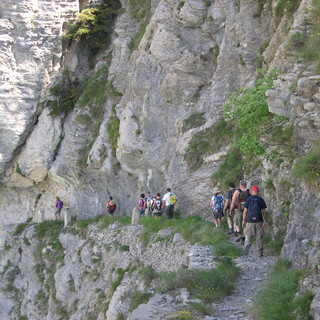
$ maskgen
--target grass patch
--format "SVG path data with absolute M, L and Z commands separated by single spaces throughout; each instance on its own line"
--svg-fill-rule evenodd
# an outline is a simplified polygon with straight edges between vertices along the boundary
M 148 302 L 150 297 L 152 296 L 152 294 L 147 292 L 137 292 L 139 291 L 132 293 L 131 297 L 130 298 L 129 308 L 129 312 L 131 312 L 134 310 L 141 304 Z
M 284 245 L 285 231 L 281 230 L 276 233 L 272 235 L 268 233 L 265 235 L 263 240 L 265 249 L 272 255 L 279 256 L 281 252 L 283 245 Z
M 312 318 L 308 315 L 311 299 L 310 293 L 299 300 L 295 296 L 299 288 L 299 282 L 306 274 L 302 271 L 291 269 L 291 264 L 288 260 L 279 259 L 275 265 L 270 275 L 269 280 L 262 290 L 258 294 L 255 299 L 255 313 L 260 320 L 287 320 L 302 319 L 307 320 Z M 298 312 L 307 317 L 297 317 Z
M 240 181 L 243 176 L 244 168 L 245 163 L 243 159 L 244 157 L 241 151 L 237 148 L 233 147 L 230 150 L 224 158 L 218 170 L 212 174 L 211 179 L 212 183 L 214 184 L 219 182 L 221 186 L 228 186 L 229 181 Z
M 37 239 L 41 239 L 45 238 L 48 240 L 53 242 L 58 240 L 60 234 L 63 228 L 63 221 L 51 220 L 47 220 L 36 225 L 35 228 L 35 236 Z
M 187 148 L 186 147 L 184 155 L 184 159 L 188 164 L 190 169 L 194 171 L 200 168 L 203 163 L 203 159 L 206 154 L 211 154 L 218 150 L 228 142 L 232 136 L 232 128 L 224 119 L 220 119 L 214 124 L 210 127 L 195 134 L 192 137 Z
M 319 141 L 314 149 L 312 150 L 300 159 L 297 164 L 295 164 L 294 168 L 293 173 L 296 177 L 300 178 L 309 184 L 317 187 L 320 180 L 320 141 Z
M 213 316 L 214 314 L 214 310 L 209 306 L 203 303 L 197 302 L 190 302 L 189 301 L 188 306 L 190 309 L 195 311 L 203 315 L 209 316 Z
M 277 4 L 275 8 L 275 17 L 276 17 L 278 21 L 286 14 L 292 14 L 298 9 L 301 2 L 301 0 L 280 0 Z
M 150 266 L 148 266 L 140 269 L 139 273 L 141 276 L 144 282 L 146 287 L 149 287 L 151 283 L 156 277 L 156 273 L 154 269 Z
M 300 49 L 297 56 L 302 58 L 306 64 L 311 62 L 315 64 L 315 72 L 317 75 L 320 71 L 320 41 L 319 37 L 320 29 L 320 0 L 313 0 L 312 5 L 313 6 L 310 12 L 308 23 L 312 26 L 310 31 L 307 35 L 303 48 Z
M 129 2 L 130 16 L 137 21 L 141 22 L 140 23 L 139 29 L 135 35 L 133 36 L 128 44 L 128 47 L 130 54 L 135 50 L 138 48 L 142 38 L 145 33 L 146 28 L 149 23 L 151 15 L 151 0 L 129 0 Z
M 199 299 L 208 302 L 215 301 L 228 294 L 231 293 L 234 288 L 234 283 L 238 275 L 239 270 L 231 259 L 227 258 L 220 261 L 215 269 L 207 270 L 198 270 L 194 269 L 180 270 L 176 272 L 161 272 L 157 274 L 156 284 L 159 291 L 164 292 L 181 288 L 186 288 L 190 293 L 192 298 Z
M 205 113 L 194 113 L 187 118 L 183 120 L 182 132 L 185 132 L 193 128 L 195 128 L 204 125 L 206 122 L 205 116 L 204 118 Z
M 26 223 L 20 223 L 22 224 L 18 224 L 15 229 L 13 233 L 13 236 L 17 236 L 21 234 L 24 231 L 28 224 Z
M 186 240 L 193 244 L 195 243 L 199 243 L 203 245 L 212 245 L 215 250 L 215 254 L 219 256 L 237 257 L 241 254 L 241 250 L 228 241 L 228 236 L 221 230 L 214 230 L 214 224 L 203 220 L 199 217 L 192 216 L 185 219 L 171 219 L 169 220 L 164 218 L 156 219 L 146 217 L 146 218 L 141 221 L 144 227 L 141 236 L 141 241 L 145 244 L 149 243 L 153 235 L 162 229 L 171 228 L 174 233 L 181 233 Z
M 117 288 L 121 283 L 123 279 L 124 275 L 128 270 L 126 268 L 126 270 L 121 268 L 117 268 L 119 269 L 116 269 L 115 273 L 118 275 L 116 279 L 111 283 L 111 287 L 112 293 L 113 294 Z
M 131 38 L 129 43 L 128 44 L 128 48 L 130 53 L 138 49 L 140 43 L 145 33 L 146 27 L 148 26 L 149 22 L 150 21 L 144 21 L 139 27 L 139 29 L 137 33 Z
M 120 135 L 119 129 L 120 127 L 120 121 L 116 114 L 115 107 L 115 105 L 114 105 L 111 111 L 111 116 L 110 114 L 109 120 L 107 124 L 108 141 L 110 145 L 111 152 L 114 158 L 116 156 L 117 142 Z

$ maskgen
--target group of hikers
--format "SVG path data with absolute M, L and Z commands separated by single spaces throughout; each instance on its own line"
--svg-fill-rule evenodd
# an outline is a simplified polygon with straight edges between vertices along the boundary
M 216 187 L 213 190 L 213 196 L 210 201 L 210 206 L 213 210 L 214 222 L 217 228 L 220 228 L 221 220 L 225 215 L 227 217 L 228 229 L 228 234 L 233 234 L 238 238 L 236 241 L 244 245 L 244 255 L 248 255 L 252 242 L 253 237 L 256 236 L 256 242 L 257 244 L 259 257 L 263 257 L 263 244 L 262 239 L 264 235 L 264 230 L 268 228 L 268 223 L 266 211 L 267 206 L 263 198 L 258 195 L 260 191 L 258 186 L 252 186 L 250 190 L 248 189 L 245 181 L 240 181 L 239 188 L 235 188 L 235 184 L 233 182 L 229 183 L 229 189 L 226 193 L 225 199 L 221 194 L 221 190 Z
M 170 188 L 165 189 L 165 194 L 162 199 L 160 192 L 156 194 L 152 195 L 148 191 L 146 195 L 142 193 L 137 203 L 137 208 L 141 216 L 142 215 L 153 215 L 159 217 L 165 214 L 168 219 L 173 219 L 174 206 L 177 201 L 176 194 L 172 193 Z M 111 196 L 106 205 L 107 211 L 109 214 L 113 214 L 116 208 L 116 205 Z
M 263 198 L 258 195 L 260 191 L 258 186 L 252 186 L 249 190 L 245 181 L 240 181 L 238 189 L 233 182 L 229 183 L 229 188 L 224 198 L 219 188 L 215 187 L 213 190 L 213 195 L 210 201 L 210 206 L 213 211 L 213 219 L 216 227 L 220 228 L 222 218 L 226 216 L 228 225 L 228 234 L 233 234 L 238 238 L 235 242 L 240 242 L 244 247 L 244 254 L 248 255 L 251 245 L 253 237 L 256 236 L 256 240 L 260 258 L 263 256 L 263 244 L 262 239 L 264 235 L 264 230 L 268 228 L 268 223 L 266 211 L 267 206 Z M 153 195 L 149 192 L 146 194 L 141 194 L 136 207 L 141 215 L 153 215 L 157 217 L 164 215 L 169 219 L 173 219 L 174 206 L 177 201 L 176 195 L 172 193 L 170 188 L 167 188 L 162 199 L 160 192 Z M 63 201 L 57 196 L 54 207 L 55 220 L 61 220 L 61 211 L 63 207 Z M 117 207 L 111 195 L 106 205 L 107 213 L 113 215 Z

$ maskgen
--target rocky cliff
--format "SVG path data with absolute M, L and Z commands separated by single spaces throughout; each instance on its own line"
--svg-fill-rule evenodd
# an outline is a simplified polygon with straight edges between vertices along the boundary
M 243 174 L 250 184 L 257 183 L 261 186 L 275 224 L 274 232 L 286 235 L 282 254 L 294 262 L 296 266 L 317 268 L 319 261 L 319 228 L 318 217 L 320 213 L 318 184 L 319 152 L 314 154 L 318 159 L 313 173 L 317 178 L 308 183 L 292 174 L 292 169 L 301 157 L 313 150 L 319 141 L 319 87 L 320 79 L 314 60 L 300 56 L 299 51 L 316 28 L 312 8 L 318 5 L 316 1 L 195 0 L 177 1 L 173 0 L 121 1 L 122 8 L 112 26 L 109 39 L 100 40 L 105 45 L 93 58 L 87 43 L 80 42 L 62 43 L 61 37 L 75 17 L 75 13 L 89 4 L 84 1 L 27 1 L 19 2 L 7 0 L 0 5 L 1 73 L 1 91 L 0 170 L 1 174 L 0 219 L 2 225 L 53 218 L 51 206 L 55 195 L 61 196 L 76 218 L 92 217 L 104 212 L 105 203 L 109 195 L 113 195 L 121 213 L 130 213 L 140 193 L 145 191 L 158 192 L 169 186 L 176 192 L 179 200 L 179 208 L 184 216 L 193 215 L 207 216 L 210 212 L 207 206 L 212 186 L 211 175 L 217 171 L 231 147 L 228 139 L 217 150 L 195 153 L 190 156 L 201 160 L 196 168 L 191 168 L 185 155 L 193 137 L 207 133 L 223 115 L 223 105 L 231 93 L 242 87 L 253 88 L 259 67 L 278 70 L 278 75 L 266 94 L 269 111 L 286 119 L 280 133 L 291 127 L 291 135 L 285 142 L 269 144 L 270 157 L 259 158 L 258 164 Z M 59 112 L 53 117 L 50 107 L 56 88 L 80 88 L 73 108 L 67 112 Z M 194 116 L 200 120 L 187 125 Z M 277 153 L 282 153 L 281 159 L 273 157 Z

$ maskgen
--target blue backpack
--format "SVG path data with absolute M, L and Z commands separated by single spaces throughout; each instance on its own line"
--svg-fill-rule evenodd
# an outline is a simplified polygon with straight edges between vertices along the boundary
M 223 211 L 223 196 L 219 195 L 218 195 L 214 197 L 213 210 L 217 212 L 219 212 Z

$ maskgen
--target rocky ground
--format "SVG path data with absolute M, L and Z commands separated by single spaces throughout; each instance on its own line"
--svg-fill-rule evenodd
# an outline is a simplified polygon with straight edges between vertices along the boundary
M 215 313 L 214 317 L 206 318 L 212 320 L 252 320 L 257 319 L 252 315 L 253 298 L 267 277 L 272 267 L 276 260 L 276 257 L 266 255 L 262 258 L 259 258 L 254 245 L 246 258 L 244 255 L 236 259 L 237 266 L 241 268 L 241 273 L 238 279 L 234 292 L 214 305 Z
M 276 257 L 267 255 L 263 258 L 259 258 L 254 245 L 253 245 L 248 257 L 242 256 L 236 259 L 236 264 L 241 270 L 234 292 L 232 294 L 213 304 L 214 316 L 204 316 L 196 319 L 217 320 L 255 320 L 252 309 L 253 305 L 253 300 L 255 295 L 266 279 L 270 271 L 276 260 Z M 151 298 L 147 304 L 142 304 L 129 316 L 128 320 L 144 320 L 155 319 L 160 320 L 171 319 L 176 312 L 186 306 L 190 298 L 188 292 L 182 289 L 177 292 L 164 294 L 157 294 Z M 194 261 L 196 268 L 201 268 L 200 264 L 202 264 L 202 268 L 210 268 L 209 261 L 206 257 L 212 254 L 204 248 L 196 252 L 190 252 L 190 259 Z M 236 238 L 231 236 L 230 240 L 240 247 L 241 245 L 235 242 Z

